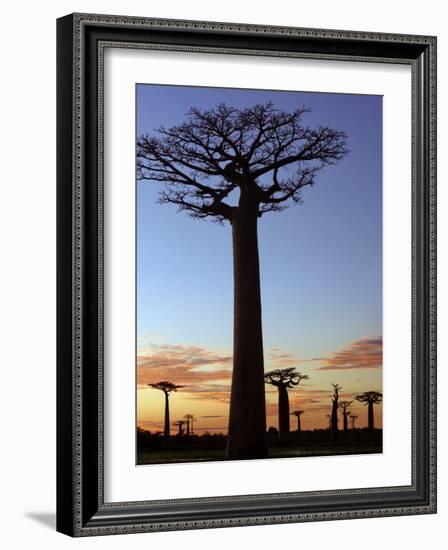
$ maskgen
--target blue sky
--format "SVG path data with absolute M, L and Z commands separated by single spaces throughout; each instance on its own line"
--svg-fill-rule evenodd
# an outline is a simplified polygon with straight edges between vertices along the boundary
M 302 120 L 308 126 L 328 126 L 347 132 L 349 153 L 337 166 L 328 166 L 319 173 L 315 186 L 303 189 L 303 205 L 292 204 L 283 212 L 266 214 L 259 220 L 259 237 L 265 370 L 294 366 L 311 377 L 289 396 L 293 406 L 306 410 L 303 420 L 305 429 L 328 426 L 331 382 L 343 384 L 341 398 L 350 400 L 359 392 L 382 389 L 382 99 L 377 96 L 149 85 L 137 85 L 137 134 L 151 134 L 161 125 L 168 127 L 181 123 L 192 106 L 208 109 L 223 101 L 237 108 L 272 101 L 276 108 L 291 111 L 303 105 L 312 109 Z M 226 221 L 222 226 L 207 220 L 195 220 L 172 205 L 156 203 L 163 184 L 144 181 L 137 183 L 137 282 L 138 424 L 148 429 L 163 429 L 163 399 L 147 384 L 159 380 L 172 380 L 185 386 L 171 401 L 172 414 L 180 418 L 187 412 L 197 415 L 197 431 L 226 431 L 232 362 L 233 320 L 233 281 L 231 227 Z M 268 425 L 277 425 L 276 392 L 266 388 Z M 355 402 L 351 410 L 360 417 L 360 426 L 367 424 L 366 408 Z M 382 425 L 380 406 L 375 422 Z
M 291 350 L 306 356 L 337 348 L 352 340 L 382 333 L 381 176 L 382 98 L 378 96 L 150 85 L 137 85 L 137 134 L 152 133 L 160 124 L 167 127 L 182 122 L 191 105 L 207 109 L 222 101 L 237 107 L 272 101 L 275 107 L 289 111 L 306 104 L 311 110 L 303 120 L 310 126 L 327 125 L 347 133 L 350 152 L 338 165 L 324 168 L 319 175 L 315 187 L 304 189 L 303 204 L 291 206 L 281 213 L 269 213 L 260 220 L 259 230 L 264 338 L 265 346 Z M 228 348 L 232 342 L 232 258 L 230 226 L 190 218 L 185 212 L 177 213 L 175 206 L 156 204 L 162 183 L 137 182 L 137 290 L 138 308 L 137 323 L 139 336 L 156 336 L 171 342 L 191 343 L 218 348 Z

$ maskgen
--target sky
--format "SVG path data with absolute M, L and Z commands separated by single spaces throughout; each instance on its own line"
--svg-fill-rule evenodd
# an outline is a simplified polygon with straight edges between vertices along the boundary
M 275 108 L 290 111 L 304 105 L 310 109 L 302 121 L 311 127 L 328 126 L 347 132 L 349 154 L 335 166 L 329 166 L 320 171 L 315 186 L 303 190 L 303 205 L 292 204 L 283 212 L 266 214 L 259 220 L 259 242 L 265 371 L 292 366 L 310 377 L 289 393 L 291 410 L 302 409 L 302 429 L 326 428 L 331 407 L 331 382 L 342 385 L 341 400 L 351 400 L 356 393 L 382 389 L 382 96 L 283 91 L 254 90 L 139 84 L 136 90 L 137 105 L 136 114 L 137 136 L 144 134 L 154 135 L 159 126 L 169 127 L 183 122 L 192 106 L 209 109 L 222 101 L 237 108 L 272 101 Z M 226 221 L 222 226 L 207 220 L 195 220 L 171 204 L 157 204 L 163 183 L 137 180 L 137 425 L 153 431 L 163 429 L 164 397 L 161 391 L 150 388 L 147 384 L 167 380 L 186 386 L 170 396 L 170 420 L 174 421 L 189 413 L 196 417 L 195 432 L 226 433 L 232 363 L 233 319 L 233 284 L 231 227 Z M 277 396 L 275 388 L 266 385 L 267 426 L 277 426 Z M 367 408 L 355 401 L 351 407 L 360 427 L 367 425 Z M 378 405 L 374 424 L 382 426 L 381 409 Z

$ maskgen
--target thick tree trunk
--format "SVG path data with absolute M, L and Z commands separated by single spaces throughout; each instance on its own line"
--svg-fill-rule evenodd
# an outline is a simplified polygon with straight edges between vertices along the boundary
M 187 419 L 186 430 L 186 435 L 189 436 L 190 436 L 190 419 Z
M 335 441 L 337 437 L 338 429 L 338 402 L 336 401 L 337 402 L 333 402 L 331 420 L 331 437 L 333 441 Z
M 374 428 L 374 417 L 373 404 L 374 403 L 370 402 L 368 404 L 368 428 L 369 430 L 373 430 Z
M 343 427 L 344 431 L 347 431 L 348 429 L 348 421 L 347 414 L 345 411 L 343 414 Z
M 336 402 L 334 402 L 332 408 L 331 424 L 332 430 L 337 431 L 338 429 L 338 417 L 337 413 L 338 409 L 338 403 Z
M 234 335 L 233 368 L 227 449 L 226 457 L 230 459 L 251 458 L 262 458 L 267 456 L 264 370 L 262 329 L 260 280 L 257 227 L 258 217 L 256 208 L 240 208 L 235 209 L 232 222 L 234 277 Z
M 301 419 L 299 414 L 297 417 L 297 431 L 300 432 L 301 432 Z
M 170 434 L 170 425 L 169 404 L 169 397 L 168 393 L 165 393 L 165 415 L 164 436 L 169 438 Z
M 287 389 L 285 386 L 281 385 L 278 387 L 279 395 L 279 438 L 281 442 L 285 442 L 289 435 L 290 427 L 289 404 L 289 399 Z

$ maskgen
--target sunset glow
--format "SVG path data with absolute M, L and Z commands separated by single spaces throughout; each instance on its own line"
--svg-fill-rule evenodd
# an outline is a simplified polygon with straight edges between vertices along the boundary
M 149 343 L 140 347 L 137 366 L 138 400 L 138 426 L 153 431 L 163 431 L 164 411 L 164 397 L 161 392 L 150 388 L 147 384 L 162 380 L 174 380 L 185 387 L 170 396 L 170 407 L 172 419 L 181 419 L 188 412 L 196 416 L 195 432 L 226 433 L 227 429 L 232 363 L 231 350 L 216 351 L 194 346 L 155 344 Z M 377 390 L 382 388 L 382 338 L 366 338 L 350 343 L 346 348 L 327 353 L 322 357 L 305 358 L 274 348 L 265 351 L 265 371 L 294 365 L 301 372 L 309 374 L 310 379 L 301 382 L 297 388 L 289 391 L 290 411 L 301 409 L 305 411 L 301 419 L 303 429 L 328 428 L 328 415 L 331 411 L 331 383 L 336 380 L 342 385 L 341 399 L 349 401 L 367 388 Z M 266 392 L 268 426 L 278 426 L 277 390 L 267 385 Z M 349 410 L 358 416 L 357 427 L 367 426 L 367 408 L 355 400 Z M 382 428 L 382 408 L 379 404 L 375 410 L 375 425 Z M 352 370 L 360 370 L 354 379 Z M 296 426 L 292 417 L 291 426 Z
M 207 109 L 221 102 L 240 108 L 270 101 L 276 108 L 291 112 L 301 106 L 307 107 L 304 119 L 309 126 L 338 128 L 348 136 L 349 154 L 339 162 L 323 168 L 315 185 L 305 188 L 298 204 L 290 205 L 280 213 L 270 212 L 258 219 L 258 233 L 262 312 L 264 371 L 292 367 L 309 378 L 288 389 L 290 411 L 301 410 L 301 430 L 328 429 L 332 405 L 332 383 L 342 386 L 340 401 L 353 401 L 348 410 L 357 417 L 356 428 L 368 427 L 367 406 L 355 400 L 356 395 L 369 391 L 382 391 L 382 98 L 378 96 L 175 86 L 137 85 L 137 135 L 151 136 L 157 128 L 181 124 L 192 105 Z M 149 385 L 167 380 L 182 387 L 168 395 L 171 431 L 176 434 L 175 423 L 188 414 L 194 415 L 194 434 L 227 434 L 233 359 L 233 283 L 232 228 L 226 219 L 222 223 L 193 219 L 170 204 L 160 204 L 160 194 L 164 184 L 159 181 L 137 180 L 137 350 L 136 371 L 137 393 L 137 426 L 154 433 L 164 431 L 165 395 Z M 265 384 L 267 427 L 278 427 L 278 391 L 274 386 Z M 382 428 L 382 406 L 381 402 L 374 405 L 375 427 Z M 233 192 L 225 199 L 233 206 L 239 197 Z M 297 417 L 290 416 L 291 431 L 296 429 Z M 342 412 L 338 420 L 342 430 Z

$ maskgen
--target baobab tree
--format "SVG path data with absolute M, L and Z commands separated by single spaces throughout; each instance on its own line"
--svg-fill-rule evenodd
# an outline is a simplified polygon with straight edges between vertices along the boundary
M 355 425 L 357 418 L 358 420 L 358 415 L 355 415 L 351 414 L 350 417 L 352 421 L 352 428 L 354 431 L 355 427 Z
M 302 410 L 296 410 L 291 413 L 291 416 L 296 416 L 297 418 L 297 432 L 301 433 L 301 415 L 305 412 Z
M 342 388 L 339 384 L 332 384 L 333 389 L 332 402 L 331 425 L 331 434 L 333 438 L 337 438 L 338 426 L 338 415 L 339 397 L 339 393 Z
M 193 217 L 229 223 L 232 228 L 234 295 L 233 365 L 226 457 L 231 458 L 259 458 L 267 456 L 266 423 L 259 258 L 257 228 L 259 219 L 267 213 L 281 211 L 290 203 L 300 203 L 302 189 L 313 185 L 322 168 L 337 163 L 347 153 L 345 132 L 328 127 L 311 128 L 302 121 L 308 110 L 303 106 L 289 113 L 275 108 L 271 102 L 245 108 L 235 108 L 222 103 L 208 110 L 191 108 L 185 121 L 169 128 L 160 127 L 151 135 L 141 135 L 137 142 L 137 176 L 139 180 L 146 180 L 163 184 L 158 202 L 173 204 Z
M 265 373 L 265 383 L 275 386 L 278 390 L 278 413 L 279 437 L 280 441 L 284 442 L 289 434 L 290 428 L 290 421 L 288 389 L 297 386 L 301 380 L 308 379 L 308 375 L 303 375 L 300 373 L 295 371 L 295 367 L 288 367 L 290 368 L 278 369 Z
M 374 404 L 382 403 L 382 397 L 383 397 L 381 392 L 373 391 L 369 391 L 356 396 L 355 399 L 360 402 L 368 406 L 368 429 L 373 431 L 374 427 Z
M 170 434 L 170 425 L 169 402 L 169 396 L 171 392 L 175 392 L 184 386 L 174 384 L 174 383 L 167 381 L 161 381 L 157 383 L 149 384 L 147 385 L 151 387 L 163 391 L 165 396 L 165 408 L 164 431 L 164 436 L 169 438 Z
M 187 414 L 183 417 L 186 421 L 187 427 L 187 431 L 186 435 L 188 436 L 193 435 L 193 424 L 196 419 L 195 418 L 192 414 Z
M 178 427 L 178 436 L 182 436 L 183 434 L 183 427 L 185 423 L 183 420 L 179 420 L 175 422 L 174 421 L 173 425 Z
M 346 431 L 348 430 L 348 416 L 350 415 L 350 411 L 347 410 L 349 406 L 354 402 L 352 401 L 340 401 L 338 406 L 342 409 L 343 419 L 343 430 Z

